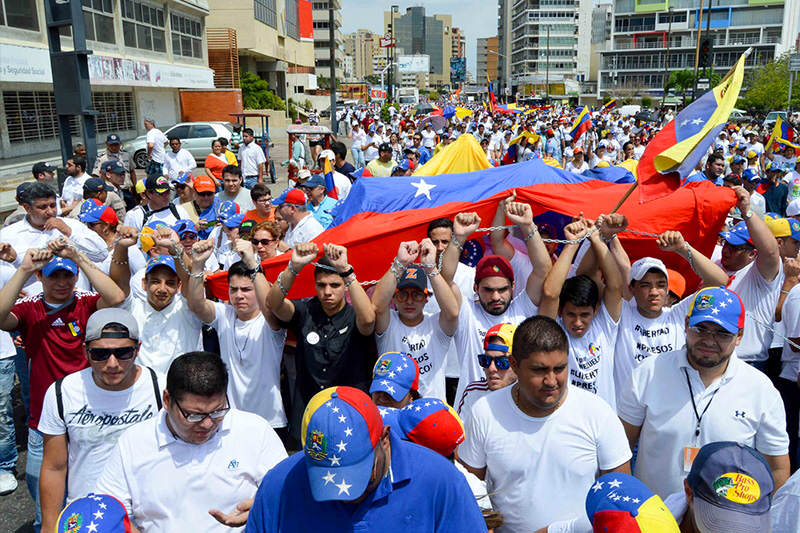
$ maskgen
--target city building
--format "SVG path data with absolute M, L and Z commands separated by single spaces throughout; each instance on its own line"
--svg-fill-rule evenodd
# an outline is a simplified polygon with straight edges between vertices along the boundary
M 100 113 L 96 116 L 97 137 L 102 141 L 107 133 L 115 132 L 127 140 L 143 132 L 143 117 L 155 117 L 159 125 L 168 126 L 180 121 L 179 90 L 186 88 L 199 89 L 214 88 L 213 71 L 208 68 L 205 32 L 209 9 L 206 0 L 180 1 L 157 1 L 125 0 L 121 2 L 94 2 L 89 8 L 84 1 L 87 46 L 95 52 L 88 57 L 94 109 Z M 0 4 L 0 144 L 0 158 L 24 156 L 52 151 L 58 146 L 58 128 L 45 17 L 44 2 L 12 2 L 5 0 Z M 71 29 L 62 33 L 61 44 L 63 50 L 72 50 Z M 78 118 L 74 117 L 72 124 L 73 135 L 82 136 Z
M 426 16 L 424 7 L 417 6 L 407 8 L 404 14 L 388 11 L 384 12 L 384 27 L 385 33 L 389 33 L 389 24 L 393 23 L 393 32 L 398 48 L 402 48 L 407 55 L 429 55 L 429 82 L 431 86 L 450 86 L 450 61 L 453 51 L 452 26 L 452 15 L 440 15 Z
M 476 82 L 486 87 L 487 76 L 495 86 L 498 79 L 498 66 L 499 62 L 498 47 L 498 36 L 482 38 L 477 39 L 476 54 Z
M 364 79 L 365 77 L 373 74 L 373 57 L 381 53 L 385 49 L 380 48 L 380 36 L 366 29 L 359 29 L 356 31 L 344 36 L 344 53 L 353 57 L 353 77 L 359 81 Z
M 697 28 L 700 21 L 699 4 L 693 0 L 662 0 L 657 3 L 638 0 L 618 0 L 614 2 L 613 29 L 610 49 L 602 53 L 597 95 L 632 96 L 644 95 L 661 96 L 670 72 L 688 69 L 694 70 L 697 45 Z M 710 34 L 713 44 L 712 66 L 715 71 L 723 75 L 750 46 L 754 49 L 744 64 L 748 70 L 767 63 L 793 47 L 800 18 L 800 0 L 777 1 L 771 0 L 716 0 L 711 8 Z M 705 37 L 708 20 L 708 8 L 703 1 L 701 42 Z
M 451 57 L 466 57 L 466 41 L 464 31 L 456 27 L 451 28 Z
M 346 81 L 351 82 L 355 80 L 354 71 L 354 59 L 352 55 L 344 54 L 341 61 L 343 76 Z
M 292 98 L 302 100 L 305 90 L 316 89 L 314 36 L 312 6 L 310 0 L 208 0 L 210 10 L 206 22 L 209 30 L 232 35 L 231 47 L 235 47 L 241 71 L 254 73 L 269 83 L 270 89 L 283 99 Z M 187 0 L 174 0 L 183 5 Z
M 335 70 L 337 79 L 343 79 L 342 60 L 342 54 L 343 37 L 340 29 L 342 25 L 341 0 L 313 0 L 313 9 L 314 47 L 315 63 L 316 67 L 315 72 L 318 77 L 330 78 L 330 36 L 329 25 L 330 7 L 333 7 L 335 54 Z

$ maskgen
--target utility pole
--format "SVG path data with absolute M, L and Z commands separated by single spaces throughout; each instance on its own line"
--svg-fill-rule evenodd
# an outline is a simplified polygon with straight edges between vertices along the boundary
M 393 72 L 394 68 L 396 44 L 394 40 L 394 24 L 396 20 L 395 14 L 399 12 L 399 5 L 392 5 L 390 9 L 390 22 L 389 27 L 390 45 L 387 49 L 388 62 L 390 66 L 389 75 L 389 86 L 387 94 L 387 98 L 389 102 L 393 102 Z
M 669 72 L 668 68 L 670 57 L 671 33 L 672 17 L 673 19 L 672 11 L 673 7 L 668 7 L 668 12 L 669 20 L 666 47 L 666 54 L 664 68 L 664 85 L 663 89 L 661 107 L 663 108 L 665 104 L 665 100 L 668 89 L 667 87 L 669 82 Z
M 335 134 L 337 133 L 336 100 L 336 79 L 335 56 L 335 32 L 333 0 L 329 0 L 329 46 L 330 68 L 330 96 L 331 102 L 330 107 L 331 131 Z
M 550 53 L 550 25 L 548 25 L 547 28 L 546 54 L 546 103 L 549 103 L 549 75 Z

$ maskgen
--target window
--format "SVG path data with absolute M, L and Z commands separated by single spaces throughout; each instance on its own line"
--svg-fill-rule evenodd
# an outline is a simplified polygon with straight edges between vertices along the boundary
M 114 27 L 113 8 L 114 0 L 82 0 L 86 37 L 86 39 L 101 42 L 112 43 L 116 42 Z
M 298 0 L 286 0 L 285 13 L 286 11 L 286 35 L 294 39 L 299 39 L 299 30 L 298 21 L 299 17 L 298 12 Z M 325 21 L 325 29 L 329 24 Z M 314 23 L 313 28 L 317 27 L 316 23 Z
M 205 125 L 196 125 L 192 126 L 190 136 L 192 138 L 213 138 L 218 136 L 215 131 L 211 126 Z
M 202 58 L 202 25 L 200 19 L 183 14 L 173 12 L 170 16 L 173 54 L 189 57 Z
M 268 25 L 274 28 L 277 28 L 277 22 L 275 0 L 254 0 L 254 15 L 255 19 Z
M 10 143 L 17 143 L 52 139 L 58 136 L 58 120 L 53 92 L 44 91 L 4 91 L 2 95 L 6 113 L 6 120 Z M 109 92 L 99 92 L 92 95 L 94 107 L 100 113 L 96 117 L 97 133 L 119 132 L 136 129 L 133 93 Z M 70 129 L 73 136 L 80 133 L 79 117 L 75 116 L 70 119 Z
M 0 26 L 6 26 L 35 31 L 39 29 L 36 4 L 35 0 L 0 0 Z
M 137 0 L 122 0 L 123 33 L 125 46 L 165 53 L 166 49 L 165 32 L 165 16 L 163 7 L 153 5 Z

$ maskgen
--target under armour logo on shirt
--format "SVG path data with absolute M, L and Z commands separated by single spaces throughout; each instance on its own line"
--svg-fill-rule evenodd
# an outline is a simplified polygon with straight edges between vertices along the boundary
M 735 417 L 738 418 L 744 418 L 746 417 L 746 413 L 743 411 L 736 410 L 735 413 Z

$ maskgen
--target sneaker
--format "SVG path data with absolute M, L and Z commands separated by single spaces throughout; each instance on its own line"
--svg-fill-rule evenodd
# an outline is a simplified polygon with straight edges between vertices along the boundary
M 6 471 L 0 471 L 0 496 L 7 495 L 15 491 L 18 486 L 18 483 L 13 473 Z

